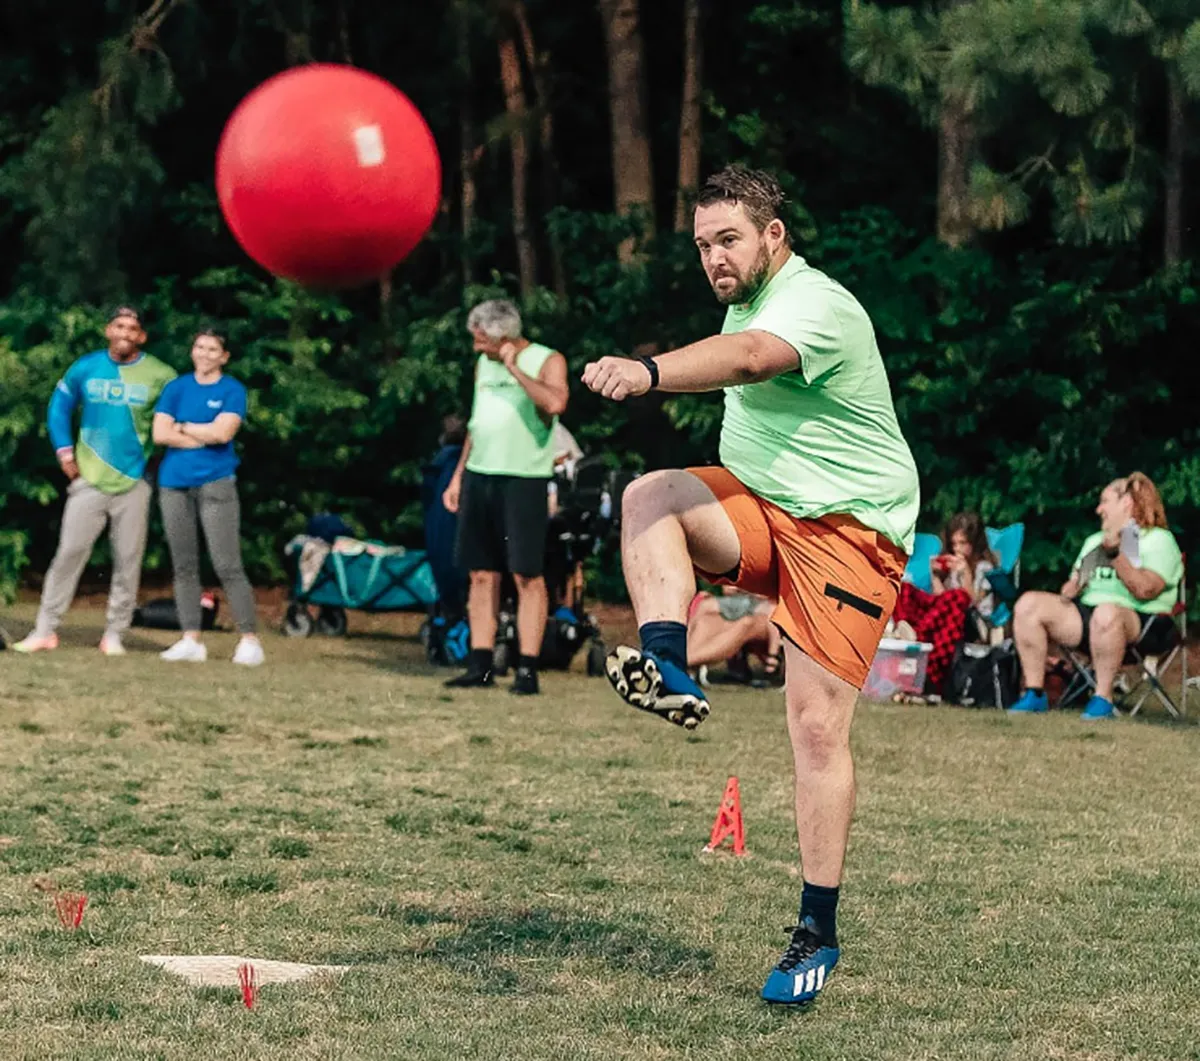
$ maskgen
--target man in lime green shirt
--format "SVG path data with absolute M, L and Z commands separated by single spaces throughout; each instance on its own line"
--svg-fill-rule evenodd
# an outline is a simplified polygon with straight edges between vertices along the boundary
M 543 574 L 548 517 L 548 495 L 555 454 L 554 428 L 568 401 L 567 368 L 563 355 L 523 337 L 521 315 L 516 305 L 507 300 L 490 300 L 473 307 L 467 320 L 477 354 L 474 397 L 467 437 L 457 469 L 442 499 L 448 510 L 458 513 L 456 552 L 459 565 L 470 571 L 468 608 L 472 652 L 466 673 L 446 683 L 455 688 L 486 687 L 493 685 L 492 664 L 503 573 L 511 572 L 518 594 L 517 628 L 520 654 L 512 691 L 523 696 L 538 693 L 537 663 L 547 620 L 548 596 Z
M 710 711 L 703 692 L 687 672 L 685 620 L 697 573 L 777 602 L 771 618 L 785 636 L 787 716 L 795 763 L 796 817 L 804 880 L 797 926 L 787 949 L 761 990 L 767 1002 L 801 1004 L 815 1000 L 837 961 L 836 904 L 854 800 L 854 776 L 849 737 L 854 706 L 895 603 L 920 504 L 915 463 L 899 428 L 873 328 L 865 310 L 847 290 L 794 254 L 780 211 L 784 199 L 777 180 L 767 173 L 730 166 L 703 185 L 694 212 L 694 237 L 705 272 L 718 301 L 728 307 L 721 334 L 651 359 L 603 358 L 585 368 L 584 381 L 594 391 L 617 401 L 657 389 L 670 392 L 726 391 L 719 453 L 723 467 L 656 472 L 635 481 L 623 498 L 621 557 L 640 628 L 641 647 L 619 646 L 605 665 L 614 688 L 628 703 L 691 729 Z
M 1102 528 L 1087 538 L 1079 551 L 1070 577 L 1058 594 L 1031 592 L 1021 595 L 1014 610 L 1014 634 L 1027 689 L 1010 710 L 1019 713 L 1045 713 L 1049 706 L 1043 687 L 1050 642 L 1091 655 L 1097 685 L 1081 716 L 1090 721 L 1114 716 L 1113 685 L 1130 644 L 1137 644 L 1144 655 L 1158 655 L 1169 649 L 1177 633 L 1172 616 L 1183 574 L 1183 556 L 1166 520 L 1165 511 L 1156 486 L 1144 473 L 1136 472 L 1104 487 L 1096 509 Z

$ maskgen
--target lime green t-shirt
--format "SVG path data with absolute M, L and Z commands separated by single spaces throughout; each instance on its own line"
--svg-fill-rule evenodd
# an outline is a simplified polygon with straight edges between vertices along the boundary
M 720 445 L 720 461 L 751 491 L 800 519 L 833 514 L 848 514 L 911 553 L 920 502 L 916 464 L 897 422 L 887 377 L 869 316 L 855 298 L 839 284 L 794 254 L 749 304 L 729 307 L 722 333 L 763 330 L 790 344 L 800 356 L 799 369 L 764 382 L 726 388 L 725 409 Z
M 1164 591 L 1157 597 L 1148 601 L 1138 600 L 1118 576 L 1102 546 L 1103 532 L 1096 532 L 1086 539 L 1073 566 L 1073 574 L 1082 580 L 1079 602 L 1088 607 L 1111 603 L 1145 614 L 1169 614 L 1177 603 L 1179 585 L 1183 572 L 1182 554 L 1172 532 L 1162 528 L 1140 528 L 1137 566 L 1158 574 L 1166 584 Z
M 553 473 L 554 448 L 553 439 L 556 418 L 543 419 L 533 401 L 503 364 L 481 355 L 477 364 L 473 406 L 468 428 L 471 445 L 466 467 L 470 471 L 483 474 L 550 479 Z M 554 351 L 542 344 L 531 343 L 517 354 L 517 367 L 526 375 L 536 378 Z

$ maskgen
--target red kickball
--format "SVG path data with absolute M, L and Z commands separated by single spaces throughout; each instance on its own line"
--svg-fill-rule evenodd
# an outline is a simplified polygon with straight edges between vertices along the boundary
M 407 256 L 426 234 L 434 219 L 441 195 L 441 164 L 434 138 L 425 120 L 409 98 L 384 79 L 350 66 L 318 63 L 295 68 L 270 79 L 246 96 L 232 113 L 219 142 L 216 159 L 216 189 L 221 210 L 235 238 L 251 258 L 276 275 L 316 287 L 348 287 L 381 277 Z

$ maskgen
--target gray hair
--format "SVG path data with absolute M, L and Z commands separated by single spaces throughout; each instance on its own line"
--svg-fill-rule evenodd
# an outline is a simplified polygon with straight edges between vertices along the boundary
M 496 299 L 481 302 L 471 310 L 467 319 L 467 328 L 472 331 L 479 330 L 492 341 L 520 339 L 522 331 L 522 321 L 519 309 L 512 301 L 505 299 Z

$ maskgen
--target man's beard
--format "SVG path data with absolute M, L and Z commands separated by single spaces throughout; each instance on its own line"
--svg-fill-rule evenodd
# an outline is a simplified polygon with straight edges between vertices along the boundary
M 750 302 L 766 284 L 771 264 L 771 254 L 765 242 L 760 247 L 759 253 L 748 277 L 729 292 L 723 295 L 714 288 L 718 302 L 723 305 L 738 305 Z

